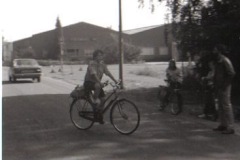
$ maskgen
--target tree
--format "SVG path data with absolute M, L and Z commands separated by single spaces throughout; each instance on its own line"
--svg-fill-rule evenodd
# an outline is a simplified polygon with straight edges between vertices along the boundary
M 56 59 L 60 59 L 63 53 L 62 52 L 64 40 L 63 32 L 61 24 L 59 17 L 57 17 L 55 33 L 55 50 L 51 58 Z
M 178 0 L 157 0 L 160 2 L 167 2 L 167 6 L 170 8 L 172 17 L 171 18 L 173 30 L 172 28 L 173 37 L 174 36 L 179 47 L 183 53 L 191 52 L 193 55 L 197 51 L 206 50 L 210 51 L 209 54 L 211 53 L 213 46 L 220 43 L 226 45 L 228 51 L 226 54 L 232 61 L 236 71 L 239 72 L 240 70 L 240 58 L 239 54 L 240 48 L 240 0 L 208 0 L 206 3 L 206 0 L 184 0 L 186 1 Z M 237 73 L 236 78 L 236 82 L 239 82 L 240 78 L 240 74 Z M 140 4 L 144 2 L 144 0 L 139 0 Z M 152 3 L 154 3 L 153 0 L 148 0 Z
M 208 0 L 207 4 L 205 0 L 184 0 L 186 1 L 178 0 L 157 0 L 160 2 L 166 2 L 167 6 L 171 11 L 171 20 L 173 29 L 172 30 L 174 36 L 177 42 L 179 47 L 183 53 L 189 52 L 193 52 L 197 50 L 208 49 L 213 46 L 217 43 L 221 43 L 227 45 L 229 49 L 232 53 L 239 51 L 240 33 L 240 0 Z M 153 7 L 155 2 L 153 0 L 149 0 Z M 144 3 L 144 0 L 139 0 L 140 5 Z

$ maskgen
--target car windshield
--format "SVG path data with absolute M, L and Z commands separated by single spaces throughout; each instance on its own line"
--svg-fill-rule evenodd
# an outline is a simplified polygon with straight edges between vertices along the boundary
M 30 59 L 23 59 L 25 60 L 21 59 L 17 59 L 19 60 L 15 60 L 14 63 L 16 65 L 37 65 L 38 64 L 36 60 Z

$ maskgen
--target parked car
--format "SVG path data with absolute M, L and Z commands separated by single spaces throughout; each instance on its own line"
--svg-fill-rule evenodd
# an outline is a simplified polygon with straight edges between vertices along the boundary
M 14 59 L 12 62 L 12 63 L 9 70 L 9 80 L 10 82 L 14 81 L 14 83 L 17 79 L 21 79 L 30 78 L 34 80 L 37 79 L 38 83 L 39 82 L 41 81 L 41 77 L 42 73 L 41 67 L 35 59 Z

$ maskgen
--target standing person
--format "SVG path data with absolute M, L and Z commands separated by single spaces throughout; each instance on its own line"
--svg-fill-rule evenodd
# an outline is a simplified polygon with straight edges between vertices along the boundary
M 213 52 L 213 57 L 215 61 L 215 66 L 214 83 L 218 100 L 219 111 L 220 125 L 216 128 L 212 129 L 215 131 L 220 131 L 224 134 L 234 134 L 234 128 L 233 124 L 234 122 L 234 118 L 232 106 L 231 101 L 231 82 L 235 74 L 235 72 L 231 62 L 227 57 L 223 55 L 223 54 L 225 50 L 225 46 L 219 44 L 214 47 Z
M 116 83 L 117 83 L 117 81 L 113 76 L 104 63 L 103 58 L 104 53 L 100 50 L 95 50 L 93 53 L 93 61 L 90 61 L 88 65 L 87 71 L 85 76 L 84 85 L 85 90 L 88 92 L 93 90 L 94 92 L 92 101 L 97 107 L 95 108 L 101 112 L 103 108 L 97 108 L 102 105 L 100 105 L 104 100 L 105 94 L 102 88 L 104 85 L 101 81 L 103 74 L 107 75 L 109 77 Z M 102 119 L 102 118 L 103 117 L 99 118 Z
M 209 69 L 208 74 L 204 77 L 201 78 L 204 88 L 204 98 L 205 102 L 204 107 L 203 114 L 198 116 L 200 118 L 208 118 L 212 116 L 212 117 L 215 121 L 217 118 L 217 112 L 215 106 L 214 86 L 213 82 L 215 70 L 215 66 L 213 62 L 211 61 L 209 61 L 208 64 Z

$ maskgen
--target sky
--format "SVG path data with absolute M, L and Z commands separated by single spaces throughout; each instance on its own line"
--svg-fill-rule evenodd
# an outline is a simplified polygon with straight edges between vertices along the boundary
M 34 34 L 39 33 L 50 30 L 55 28 L 56 20 L 59 15 L 62 26 L 65 26 L 81 22 L 84 22 L 92 24 L 103 27 L 110 27 L 115 30 L 119 30 L 119 0 L 0 0 L 0 19 L 1 35 L 3 35 L 4 39 L 9 42 L 25 38 L 30 37 Z M 156 2 L 156 7 L 155 12 L 152 13 L 150 9 L 149 2 L 151 0 L 145 0 L 145 4 L 143 8 L 139 8 L 139 4 L 138 0 L 122 0 L 122 30 L 126 30 L 150 26 L 164 24 L 165 20 L 166 8 L 164 4 L 160 4 L 157 0 L 152 0 Z

